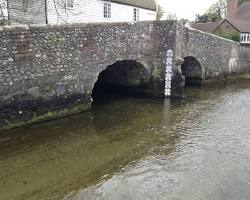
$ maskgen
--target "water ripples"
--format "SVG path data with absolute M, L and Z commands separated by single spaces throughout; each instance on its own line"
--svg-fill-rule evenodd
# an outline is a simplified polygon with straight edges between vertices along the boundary
M 183 199 L 188 200 L 213 199 L 217 200 L 230 199 L 250 199 L 250 144 L 250 89 L 232 90 L 229 89 L 225 91 L 219 91 L 219 93 L 211 92 L 211 96 L 207 99 L 189 99 L 184 104 L 181 108 L 173 109 L 164 116 L 164 120 L 160 127 L 154 127 L 153 132 L 160 133 L 162 138 L 167 135 L 168 139 L 163 140 L 163 144 L 154 148 L 153 155 L 144 158 L 126 167 L 117 175 L 94 186 L 85 189 L 75 195 L 68 196 L 66 199 L 76 200 L 88 198 L 88 194 L 94 194 L 96 199 L 104 200 L 127 199 L 145 200 L 148 199 Z M 166 141 L 172 137 L 174 138 L 174 148 L 171 148 L 173 144 Z
M 54 199 L 73 200 L 191 200 L 226 200 L 230 199 L 245 200 L 250 198 L 250 124 L 250 92 L 249 83 L 243 83 L 217 88 L 187 89 L 185 99 L 166 100 L 137 98 L 123 98 L 118 101 L 110 101 L 106 100 L 104 105 L 99 105 L 92 111 L 80 115 L 30 127 L 8 131 L 0 136 L 0 199 L 9 200 L 34 200 Z

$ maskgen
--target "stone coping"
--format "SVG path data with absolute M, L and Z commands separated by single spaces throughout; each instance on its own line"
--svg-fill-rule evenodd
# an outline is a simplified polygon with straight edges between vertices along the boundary
M 238 44 L 240 47 L 240 43 L 229 39 L 218 36 L 210 33 L 205 32 L 192 28 L 187 28 L 187 29 L 197 33 L 201 33 L 201 34 L 209 36 L 215 38 L 229 42 L 233 44 Z
M 166 20 L 164 21 L 151 21 L 133 22 L 105 22 L 87 23 L 79 23 L 61 24 L 40 24 L 24 25 L 18 24 L 12 25 L 0 26 L 0 32 L 3 31 L 22 30 L 41 29 L 46 29 L 71 28 L 81 28 L 88 27 L 105 26 L 113 26 L 130 25 L 134 25 L 161 24 L 173 24 L 176 22 L 172 20 Z

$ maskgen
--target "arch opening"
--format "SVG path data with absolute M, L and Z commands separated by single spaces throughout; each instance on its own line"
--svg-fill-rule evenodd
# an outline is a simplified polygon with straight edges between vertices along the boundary
M 136 95 L 146 95 L 150 86 L 150 75 L 148 71 L 144 66 L 144 65 L 138 62 L 131 60 L 122 60 L 124 61 L 119 61 L 109 66 L 103 71 L 99 75 L 98 79 L 94 86 L 92 93 L 92 98 L 94 102 L 102 100 L 109 96 L 138 94 Z
M 189 56 L 184 58 L 184 62 L 181 66 L 183 76 L 185 76 L 185 86 L 190 86 L 195 85 L 199 86 L 202 85 L 202 79 L 203 81 L 202 74 L 202 67 L 198 60 L 195 58 L 191 56 Z

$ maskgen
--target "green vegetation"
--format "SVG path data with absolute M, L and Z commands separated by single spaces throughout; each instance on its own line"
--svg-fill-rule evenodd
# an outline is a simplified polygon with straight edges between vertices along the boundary
M 215 34 L 221 37 L 225 38 L 238 42 L 240 42 L 240 34 L 236 32 L 219 32 L 215 33 Z
M 20 127 L 30 125 L 35 123 L 49 120 L 54 119 L 61 118 L 70 115 L 81 113 L 81 112 L 89 110 L 91 106 L 90 104 L 85 104 L 81 105 L 75 106 L 71 108 L 66 108 L 62 110 L 50 112 L 45 113 L 47 114 L 37 116 L 35 112 L 30 120 L 26 121 L 12 122 L 7 121 L 9 120 L 5 120 L 6 126 L 5 126 L 1 128 L 0 126 L 0 131 L 10 129 L 16 127 Z
M 224 18 L 226 14 L 227 0 L 218 0 L 210 6 L 204 14 L 200 15 L 201 14 L 196 15 L 196 22 L 204 23 L 208 23 L 206 22 L 210 21 L 214 22 L 219 21 Z
M 157 21 L 164 20 L 172 20 L 177 21 L 177 15 L 173 13 L 170 13 L 166 14 L 163 9 L 160 5 L 157 6 L 156 19 Z
M 164 13 L 163 9 L 159 4 L 157 7 L 156 18 L 156 20 L 159 21 L 163 18 Z
M 196 22 L 205 23 L 209 21 L 215 22 L 218 21 L 222 20 L 226 16 L 227 0 L 218 0 L 210 6 L 205 13 L 201 15 L 199 14 L 196 15 Z M 242 3 L 250 1 L 250 0 L 238 0 L 238 5 L 241 5 Z
M 0 19 L 0 26 L 3 26 L 8 24 L 8 20 L 2 19 Z

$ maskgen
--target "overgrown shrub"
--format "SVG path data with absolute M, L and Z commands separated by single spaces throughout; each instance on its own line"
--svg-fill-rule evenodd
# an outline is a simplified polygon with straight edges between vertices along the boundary
M 0 19 L 0 26 L 8 25 L 8 20 L 6 19 Z
M 225 38 L 238 42 L 240 42 L 240 34 L 236 32 L 219 32 L 215 34 L 221 37 Z

